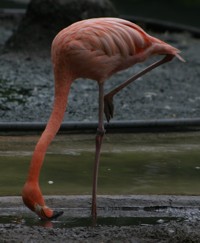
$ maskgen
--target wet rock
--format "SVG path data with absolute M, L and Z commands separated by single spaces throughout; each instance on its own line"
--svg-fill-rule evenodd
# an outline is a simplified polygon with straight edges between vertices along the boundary
M 89 18 L 98 17 L 113 16 L 117 16 L 117 12 L 112 4 L 109 0 L 47 0 L 32 0 L 28 6 L 27 11 L 24 17 L 20 23 L 17 30 L 7 42 L 6 47 L 11 48 L 15 50 L 24 50 L 28 51 L 43 50 L 50 49 L 51 43 L 55 35 L 62 29 L 77 21 Z

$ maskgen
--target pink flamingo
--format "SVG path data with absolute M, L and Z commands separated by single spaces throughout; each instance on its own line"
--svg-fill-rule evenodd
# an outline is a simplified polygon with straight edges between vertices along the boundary
M 98 18 L 94 19 L 90 19 L 77 22 L 59 32 L 52 42 L 52 58 L 55 82 L 55 92 L 53 109 L 48 123 L 35 148 L 32 158 L 27 179 L 23 189 L 22 195 L 25 205 L 34 212 L 42 219 L 52 219 L 60 216 L 63 212 L 57 212 L 46 206 L 44 199 L 39 186 L 39 177 L 45 154 L 49 144 L 53 139 L 59 129 L 66 110 L 68 96 L 72 82 L 76 79 L 81 77 L 96 80 L 99 87 L 99 103 L 98 126 L 96 137 L 96 145 L 95 162 L 93 176 L 92 207 L 92 217 L 96 220 L 96 203 L 97 181 L 101 146 L 103 137 L 105 133 L 103 117 L 104 112 L 108 122 L 113 116 L 113 96 L 122 89 L 139 77 L 162 64 L 171 61 L 175 56 L 181 61 L 185 61 L 179 54 L 179 50 L 164 42 L 147 34 L 145 31 L 135 24 L 125 20 L 117 18 Z M 156 54 L 161 55 L 165 55 L 163 59 L 154 63 L 132 77 L 104 96 L 104 84 L 105 80 L 118 71 L 126 69 L 135 64 L 144 61 L 151 56 Z

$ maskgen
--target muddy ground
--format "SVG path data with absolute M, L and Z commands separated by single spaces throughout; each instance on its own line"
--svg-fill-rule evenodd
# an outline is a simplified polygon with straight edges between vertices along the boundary
M 98 207 L 99 220 L 96 226 L 92 226 L 92 222 L 90 219 L 90 204 L 91 200 L 90 196 L 58 196 L 56 197 L 46 197 L 46 202 L 56 208 L 60 208 L 64 211 L 64 215 L 52 222 L 41 222 L 26 209 L 22 205 L 21 198 L 17 197 L 6 197 L 0 198 L 0 219 L 2 222 L 2 214 L 6 223 L 0 223 L 0 232 L 1 242 L 94 242 L 178 242 L 200 242 L 200 224 L 199 220 L 200 212 L 199 208 L 200 198 L 193 196 L 178 196 L 98 196 L 99 209 Z
M 129 212 L 128 218 L 137 215 L 141 217 L 157 217 L 158 221 L 151 223 L 141 223 L 129 225 L 97 225 L 96 227 L 86 226 L 63 227 L 55 222 L 51 224 L 45 223 L 42 227 L 40 222 L 34 215 L 29 213 L 22 205 L 21 198 L 0 198 L 1 212 L 1 218 L 9 220 L 0 223 L 0 242 L 126 242 L 200 242 L 200 235 L 199 198 L 188 197 L 183 206 L 173 208 L 172 201 L 182 202 L 180 198 L 168 197 L 163 206 L 162 199 L 156 200 L 153 207 L 149 198 L 144 203 L 137 207 L 136 201 L 126 198 L 126 203 L 130 202 L 129 209 L 120 213 Z M 187 62 L 183 64 L 176 59 L 145 76 L 115 97 L 115 120 L 155 119 L 164 118 L 191 118 L 200 116 L 199 102 L 200 98 L 199 78 L 200 74 L 199 64 L 200 42 L 186 33 L 170 33 L 166 32 L 162 34 L 152 33 L 155 35 L 180 49 Z M 21 121 L 47 121 L 50 113 L 53 100 L 53 77 L 50 56 L 42 51 L 37 53 L 25 53 L 21 50 L 4 52 L 3 47 L 5 42 L 17 27 L 19 19 L 0 18 L 0 46 L 1 50 L 0 59 L 0 122 Z M 64 121 L 92 121 L 97 119 L 97 84 L 93 81 L 78 80 L 73 84 L 69 98 L 69 105 Z M 143 63 L 119 74 L 107 81 L 106 90 L 121 82 L 144 66 Z M 64 207 L 66 218 L 70 210 L 65 209 L 68 202 L 63 199 L 65 206 L 59 202 L 61 197 L 54 199 L 56 208 Z M 162 219 L 161 210 L 164 210 L 171 219 L 166 221 Z M 117 218 L 111 206 L 103 208 L 108 210 L 111 217 Z M 82 204 L 76 208 L 82 215 L 84 211 Z M 115 208 L 120 207 L 119 200 L 115 198 Z M 87 218 L 89 215 L 89 200 L 86 204 Z M 179 209 L 184 215 L 175 214 L 174 209 Z M 66 221 L 60 217 L 63 226 Z M 109 196 L 105 200 L 109 202 Z M 148 209 L 153 212 L 150 215 Z M 26 223 L 29 218 L 30 224 Z

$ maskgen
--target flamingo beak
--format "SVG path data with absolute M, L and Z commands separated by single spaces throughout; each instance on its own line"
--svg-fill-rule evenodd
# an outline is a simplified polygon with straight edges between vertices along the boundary
M 48 207 L 46 206 L 40 206 L 39 204 L 35 204 L 34 211 L 41 219 L 42 220 L 51 220 L 55 219 L 63 214 L 63 211 L 54 211 Z

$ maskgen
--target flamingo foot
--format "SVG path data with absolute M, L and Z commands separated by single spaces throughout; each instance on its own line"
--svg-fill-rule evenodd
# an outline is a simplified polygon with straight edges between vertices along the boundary
M 112 117 L 113 119 L 114 109 L 113 100 L 113 96 L 109 94 L 108 94 L 104 96 L 104 111 L 106 118 L 107 122 L 109 122 Z

